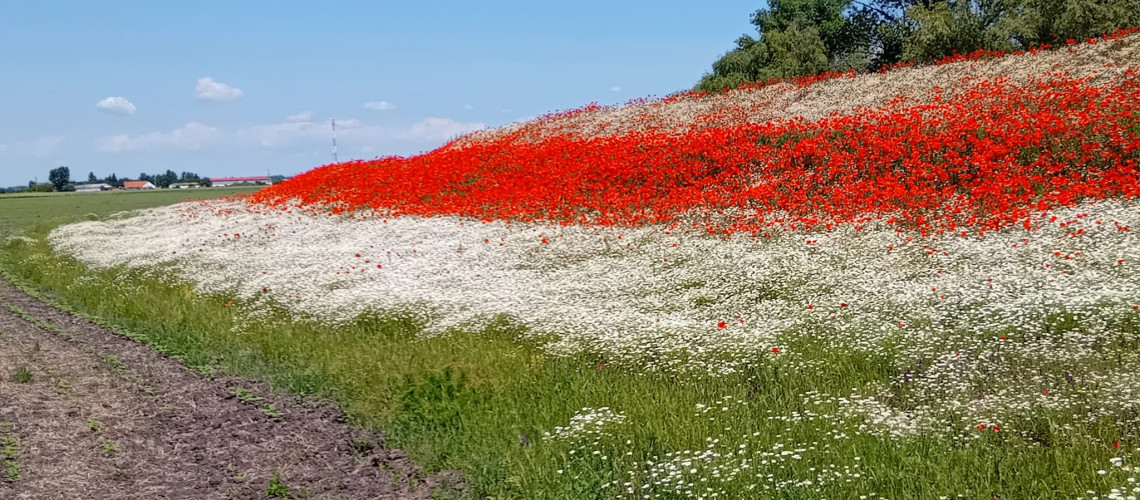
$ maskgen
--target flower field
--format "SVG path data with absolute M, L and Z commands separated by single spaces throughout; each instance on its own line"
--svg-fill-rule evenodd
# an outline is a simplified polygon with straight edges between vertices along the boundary
M 1140 37 L 1129 29 L 1096 39 L 1019 54 L 980 53 L 874 75 L 835 75 L 755 86 L 715 96 L 685 94 L 613 108 L 591 106 L 469 136 L 420 156 L 326 165 L 245 198 L 185 203 L 57 227 L 46 238 L 53 251 L 95 270 L 140 270 L 171 286 L 187 282 L 200 297 L 224 297 L 235 319 L 227 335 L 258 337 L 290 323 L 323 325 L 329 331 L 358 328 L 362 318 L 381 317 L 417 324 L 414 342 L 443 342 L 508 321 L 518 326 L 534 378 L 519 386 L 518 413 L 470 413 L 492 419 L 517 419 L 507 431 L 484 438 L 508 472 L 498 476 L 455 458 L 424 450 L 427 460 L 463 467 L 489 491 L 535 498 L 990 498 L 999 490 L 1009 498 L 1135 498 L 1140 491 L 1133 465 L 1140 451 Z M 638 397 L 578 388 L 576 381 L 614 375 Z M 452 370 L 480 372 L 491 360 L 449 364 L 428 386 L 452 385 Z M 481 402 L 478 381 L 472 394 L 452 390 L 458 420 Z M 411 414 L 410 391 L 388 406 Z M 542 377 L 553 362 L 574 375 Z

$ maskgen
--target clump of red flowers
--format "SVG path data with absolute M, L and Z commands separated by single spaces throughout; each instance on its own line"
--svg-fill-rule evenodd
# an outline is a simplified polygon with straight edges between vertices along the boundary
M 1008 78 L 971 80 L 952 90 L 933 88 L 928 95 L 899 97 L 883 106 L 815 120 L 791 119 L 759 123 L 726 120 L 732 110 L 694 117 L 692 125 L 679 131 L 650 127 L 612 135 L 534 133 L 538 121 L 506 133 L 451 144 L 425 154 L 322 166 L 251 196 L 252 202 L 286 207 L 294 204 L 335 213 L 377 213 L 389 216 L 460 216 L 476 218 L 609 225 L 688 222 L 698 229 L 716 233 L 761 232 L 773 229 L 814 229 L 849 223 L 857 226 L 875 219 L 928 233 L 987 231 L 1019 223 L 1031 228 L 1036 213 L 1089 200 L 1140 197 L 1140 69 L 1133 67 L 1105 83 L 1055 73 L 1016 83 Z M 804 86 L 823 79 L 852 75 L 838 74 L 806 78 Z M 1005 54 L 978 53 L 955 58 L 1001 57 Z M 1136 30 L 1126 30 L 1104 37 L 1114 41 Z M 591 111 L 591 106 L 558 116 Z

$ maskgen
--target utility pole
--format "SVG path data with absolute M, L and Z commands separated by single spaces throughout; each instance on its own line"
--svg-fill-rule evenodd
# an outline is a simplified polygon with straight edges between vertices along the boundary
M 334 163 L 338 163 L 337 154 L 336 134 L 335 121 L 334 117 L 331 122 L 332 126 L 332 151 L 333 155 Z

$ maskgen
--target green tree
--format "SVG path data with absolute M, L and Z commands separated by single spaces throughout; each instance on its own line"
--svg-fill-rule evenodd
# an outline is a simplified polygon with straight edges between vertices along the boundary
M 71 183 L 69 167 L 61 166 L 53 169 L 49 172 L 49 181 L 51 185 L 53 185 L 56 191 L 62 191 L 65 185 Z
M 1121 28 L 1140 25 L 1140 0 L 1009 0 L 1011 10 L 1016 13 L 1013 20 L 1015 34 L 1020 45 L 1025 46 L 1043 43 L 1052 43 L 1069 39 L 1081 39 L 1114 31 Z
M 714 62 L 712 72 L 704 76 L 697 86 L 699 90 L 713 91 L 736 86 L 744 82 L 803 76 L 830 70 L 867 69 L 871 62 L 875 32 L 881 17 L 868 7 L 855 6 L 852 0 L 770 0 L 768 9 L 760 9 L 753 14 L 752 23 L 757 29 L 760 37 L 743 36 L 737 40 L 736 47 Z
M 94 183 L 98 182 L 98 178 L 96 176 L 93 172 L 89 172 L 87 183 Z
M 1006 0 L 950 0 L 929 5 L 915 5 L 905 12 L 915 28 L 905 35 L 903 58 L 924 61 L 937 59 L 957 53 L 968 53 L 978 49 L 1009 50 L 1016 48 L 1010 6 Z
M 736 47 L 719 58 L 695 88 L 712 92 L 746 82 L 807 75 L 830 70 L 873 70 L 904 59 L 926 62 L 957 53 L 967 53 L 978 49 L 1015 50 L 1038 44 L 1091 37 L 1129 26 L 1140 26 L 1140 0 L 770 0 L 768 8 L 756 11 L 751 17 L 760 37 L 743 36 L 737 40 Z
M 179 180 L 181 182 L 196 182 L 200 180 L 199 175 L 193 172 L 182 171 L 180 175 Z
M 1063 42 L 1068 39 L 1082 40 L 1126 27 L 1140 24 L 1140 0 L 949 0 L 927 5 L 913 5 L 905 11 L 913 28 L 906 36 L 903 56 L 921 61 L 933 60 L 950 55 L 954 52 L 965 53 L 978 49 L 997 50 L 1016 50 L 1039 44 Z

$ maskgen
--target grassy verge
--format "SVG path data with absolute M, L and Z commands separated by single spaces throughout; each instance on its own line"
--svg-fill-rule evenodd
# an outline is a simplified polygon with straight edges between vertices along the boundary
M 44 240 L 53 223 L 33 222 L 22 226 L 28 240 L 12 240 L 0 249 L 0 267 L 9 279 L 64 307 L 117 329 L 208 374 L 217 371 L 266 379 L 301 396 L 322 395 L 339 402 L 356 424 L 382 430 L 390 446 L 402 448 L 428 470 L 451 468 L 465 472 L 473 497 L 514 498 L 832 498 L 995 498 L 1075 498 L 1092 489 L 1106 491 L 1111 478 L 1096 475 L 1114 454 L 1110 436 L 1116 435 L 1113 422 L 1093 422 L 1076 434 L 1060 430 L 1072 418 L 1042 411 L 1044 439 L 1034 442 L 1003 432 L 980 432 L 968 439 L 921 436 L 900 440 L 867 431 L 861 420 L 841 416 L 833 400 L 821 395 L 848 395 L 851 389 L 890 381 L 888 351 L 881 360 L 820 350 L 815 360 L 829 368 L 815 372 L 792 369 L 777 356 L 758 359 L 742 372 L 717 377 L 624 371 L 588 354 L 563 359 L 549 356 L 506 318 L 483 329 L 424 338 L 416 321 L 379 313 L 366 315 L 343 327 L 292 321 L 278 312 L 251 324 L 237 315 L 233 297 L 198 295 L 191 286 L 169 282 L 163 271 L 89 270 L 74 260 L 54 254 Z

